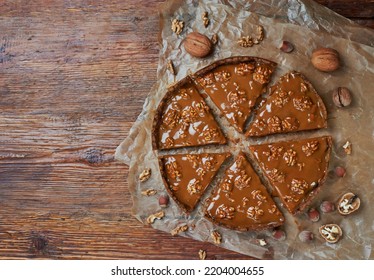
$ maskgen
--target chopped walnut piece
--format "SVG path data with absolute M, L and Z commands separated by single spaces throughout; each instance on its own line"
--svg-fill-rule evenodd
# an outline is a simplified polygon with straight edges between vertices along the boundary
M 174 179 L 182 177 L 180 170 L 180 168 L 176 162 L 177 161 L 172 161 L 165 164 L 165 168 L 167 173 L 170 178 Z
M 174 142 L 172 138 L 168 137 L 167 137 L 165 141 L 165 146 L 168 147 L 172 147 L 174 144 Z
M 253 74 L 253 80 L 261 84 L 264 84 L 269 82 L 270 76 L 272 72 L 272 70 L 264 66 L 257 66 Z
M 144 182 L 148 180 L 150 178 L 151 174 L 151 169 L 149 168 L 144 170 L 143 170 L 139 176 L 139 178 L 140 182 Z
M 141 192 L 141 194 L 145 196 L 152 196 L 156 194 L 157 194 L 157 190 L 153 189 L 148 189 Z
M 257 203 L 259 207 L 262 203 L 263 203 L 267 201 L 266 197 L 263 194 L 260 190 L 254 190 L 251 192 L 252 198 L 253 200 L 257 200 Z
M 352 146 L 351 142 L 347 141 L 343 146 L 343 148 L 346 154 L 349 155 L 352 153 Z
M 176 75 L 175 69 L 172 61 L 170 60 L 168 60 L 167 63 L 167 69 L 172 75 Z
M 171 235 L 174 236 L 175 236 L 182 232 L 186 232 L 188 230 L 188 226 L 185 224 L 181 225 L 180 225 L 176 227 L 171 231 Z
M 309 185 L 308 184 L 305 180 L 293 179 L 292 178 L 291 185 L 291 191 L 297 194 L 303 194 L 309 189 Z
M 241 76 L 243 76 L 249 73 L 253 73 L 255 68 L 255 65 L 252 63 L 242 63 L 235 67 L 235 73 Z
M 307 85 L 305 83 L 301 83 L 300 86 L 300 91 L 303 93 L 307 91 L 308 89 Z
M 160 219 L 158 220 L 162 219 L 165 215 L 164 211 L 159 211 L 159 212 L 152 214 L 148 217 L 146 221 L 147 221 L 148 225 L 149 224 L 155 223 L 153 222 L 157 219 Z
M 267 124 L 269 128 L 269 131 L 274 133 L 277 132 L 281 132 L 282 130 L 282 123 L 281 119 L 277 116 L 272 116 L 267 120 Z
M 282 129 L 285 131 L 291 131 L 296 130 L 299 126 L 299 122 L 296 118 L 292 117 L 286 117 L 282 122 Z
M 214 77 L 217 82 L 226 82 L 230 80 L 231 76 L 230 72 L 222 70 L 223 71 L 219 71 L 214 73 Z
M 311 156 L 314 152 L 318 150 L 319 146 L 319 142 L 316 140 L 314 141 L 308 142 L 307 144 L 302 146 L 302 150 L 305 154 L 307 157 Z
M 193 179 L 188 183 L 187 188 L 187 190 L 190 195 L 196 194 L 201 192 L 203 187 L 202 186 L 201 182 L 199 180 Z
M 296 151 L 292 149 L 288 149 L 283 155 L 283 158 L 286 162 L 288 166 L 294 166 L 296 163 L 297 159 L 297 155 Z
M 243 188 L 249 187 L 250 181 L 251 181 L 251 177 L 247 175 L 245 171 L 243 169 L 240 173 L 240 175 L 239 175 L 235 178 L 234 183 L 235 187 L 239 189 L 240 190 L 245 189 Z
M 274 168 L 275 169 L 272 169 L 269 173 L 268 171 L 268 175 L 271 181 L 276 182 L 278 182 L 283 183 L 285 180 L 285 174 L 283 173 L 279 170 Z
M 218 43 L 218 36 L 216 33 L 212 35 L 211 40 L 212 44 L 215 45 Z
M 198 253 L 200 261 L 201 260 L 205 260 L 207 255 L 206 251 L 200 249 Z
M 277 147 L 272 145 L 271 144 L 270 149 L 268 152 L 266 151 L 263 152 L 264 155 L 268 156 L 268 161 L 275 160 L 277 160 L 283 151 L 285 149 L 282 147 Z
M 211 235 L 212 240 L 213 238 L 213 243 L 218 244 L 220 244 L 222 240 L 222 238 L 221 234 L 217 231 L 216 230 L 212 232 Z
M 252 206 L 248 208 L 247 212 L 247 216 L 252 219 L 257 220 L 262 216 L 264 215 L 264 211 L 257 206 Z
M 208 12 L 204 12 L 202 16 L 202 20 L 203 20 L 204 27 L 207 27 L 209 25 L 210 21 L 208 17 Z
M 217 129 L 215 128 L 210 128 L 212 129 L 208 129 L 203 132 L 203 136 L 206 141 L 210 141 L 219 136 L 219 133 Z
M 257 239 L 257 240 L 259 244 L 259 245 L 263 247 L 267 245 L 267 244 L 266 240 L 262 238 L 263 239 Z
M 235 210 L 234 207 L 229 207 L 223 204 L 216 209 L 216 213 L 219 218 L 222 219 L 228 219 L 230 220 L 234 218 L 234 214 Z
M 307 96 L 301 96 L 303 97 L 295 98 L 293 100 L 293 104 L 295 108 L 296 109 L 300 111 L 305 111 L 311 108 L 313 104 L 312 100 Z
M 182 20 L 174 19 L 173 18 L 171 28 L 173 32 L 177 34 L 178 36 L 181 33 L 184 27 L 184 22 Z
M 254 45 L 253 38 L 250 36 L 245 36 L 241 37 L 238 41 L 238 44 L 243 47 L 252 47 Z

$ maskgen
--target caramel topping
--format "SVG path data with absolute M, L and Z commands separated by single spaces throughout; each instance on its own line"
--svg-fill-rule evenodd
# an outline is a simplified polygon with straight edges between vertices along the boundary
M 327 127 L 327 118 L 326 109 L 322 100 L 308 81 L 299 73 L 295 72 L 291 72 L 281 77 L 278 83 L 271 88 L 271 92 L 266 101 L 262 103 L 257 111 L 257 114 L 253 122 L 252 122 L 246 135 L 249 136 L 261 136 L 278 133 L 285 133 L 295 131 L 309 130 Z
M 197 77 L 198 83 L 207 93 L 215 104 L 224 114 L 228 120 L 239 132 L 243 132 L 245 123 L 257 99 L 263 92 L 274 70 L 275 65 L 265 61 L 252 59 L 249 62 L 224 65 L 220 65 L 207 74 Z
M 218 170 L 226 158 L 230 156 L 230 153 L 225 153 L 223 154 L 208 154 L 190 155 L 186 154 L 180 155 L 173 155 L 160 157 L 160 169 L 165 182 L 166 188 L 169 193 L 177 203 L 184 211 L 189 212 L 193 210 Z
M 331 137 L 320 137 L 318 138 L 306 139 L 294 141 L 281 142 L 270 144 L 255 145 L 250 147 L 265 174 L 288 210 L 293 214 L 297 213 L 302 205 L 309 202 L 313 198 L 313 194 L 317 188 L 321 187 L 326 177 L 329 160 L 329 156 L 331 148 Z
M 284 218 L 258 177 L 250 164 L 246 159 L 244 153 L 240 153 L 233 164 L 227 169 L 223 178 L 218 186 L 214 190 L 210 197 L 206 200 L 205 205 L 206 208 L 205 215 L 215 223 L 228 228 L 239 230 L 246 230 L 261 229 L 278 226 L 283 223 Z
M 225 144 L 226 140 L 206 103 L 197 91 L 192 82 L 187 82 L 182 86 L 175 89 L 166 96 L 160 106 L 160 118 L 156 128 L 156 135 L 158 135 L 158 145 L 160 149 L 166 149 L 189 146 L 197 146 L 211 144 Z

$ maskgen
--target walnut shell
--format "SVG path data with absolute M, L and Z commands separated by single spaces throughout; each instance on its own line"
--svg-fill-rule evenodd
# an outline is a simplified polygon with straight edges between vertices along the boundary
M 360 208 L 360 198 L 356 195 L 354 193 L 348 192 L 341 197 L 338 202 L 338 212 L 342 215 L 348 215 L 356 211 Z
M 184 47 L 187 52 L 191 55 L 195 57 L 201 58 L 205 57 L 210 54 L 213 48 L 213 45 L 209 38 L 202 34 L 197 32 L 193 32 L 189 34 L 188 34 L 183 42 Z
M 339 58 L 339 53 L 335 50 L 331 48 L 319 48 L 313 51 L 311 61 L 314 67 L 319 70 L 325 72 L 330 72 L 334 71 L 338 69 L 340 65 Z
M 319 232 L 324 239 L 328 242 L 330 243 L 334 243 L 338 242 L 343 234 L 342 229 L 336 224 L 324 224 L 326 225 L 322 225 L 319 229 Z

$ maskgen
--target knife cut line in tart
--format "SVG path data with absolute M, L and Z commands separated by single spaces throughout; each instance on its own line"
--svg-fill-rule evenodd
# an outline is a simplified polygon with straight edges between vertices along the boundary
M 265 59 L 254 57 L 244 57 L 233 57 L 217 61 L 214 63 L 200 70 L 193 75 L 193 79 L 196 81 L 197 85 L 207 93 L 215 105 L 219 108 L 231 125 L 233 125 L 239 132 L 243 132 L 246 121 L 250 115 L 251 111 L 260 95 L 264 92 L 267 84 L 269 83 L 271 76 L 275 69 L 276 63 Z
M 161 173 L 166 190 L 184 212 L 189 213 L 194 210 L 196 205 L 213 179 L 219 169 L 223 163 L 231 154 L 229 153 L 204 153 L 200 154 L 184 154 L 163 156 L 159 157 L 159 164 Z
M 226 144 L 226 139 L 212 114 L 210 109 L 204 100 L 198 92 L 195 85 L 188 76 L 169 89 L 159 105 L 154 120 L 152 134 L 152 141 L 153 149 L 169 149 L 182 147 L 199 146 L 211 144 Z
M 271 87 L 269 96 L 264 101 L 260 103 L 259 108 L 255 110 L 256 115 L 251 123 L 245 136 L 263 136 L 280 133 L 318 129 L 327 127 L 327 113 L 323 101 L 309 81 L 300 73 L 293 71 L 281 77 L 275 85 Z
M 311 202 L 316 195 L 320 190 L 326 178 L 332 144 L 332 140 L 330 136 L 321 137 L 272 143 L 249 146 L 263 172 L 289 212 L 294 215 L 304 210 Z
M 265 187 L 261 182 L 251 165 L 247 160 L 245 154 L 241 152 L 236 158 L 233 164 L 226 169 L 224 176 L 204 204 L 205 212 L 205 216 L 213 223 L 230 229 L 243 231 L 254 230 L 261 230 L 281 226 L 284 222 L 284 218 Z

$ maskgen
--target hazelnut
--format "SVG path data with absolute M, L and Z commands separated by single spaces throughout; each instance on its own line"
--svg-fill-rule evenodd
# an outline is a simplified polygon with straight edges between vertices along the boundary
M 344 87 L 337 87 L 333 92 L 332 99 L 333 97 L 333 102 L 336 106 L 340 108 L 342 107 L 346 107 L 350 105 L 352 101 L 351 94 L 351 93 L 348 88 Z
M 319 70 L 325 72 L 330 72 L 334 71 L 338 69 L 340 65 L 339 58 L 339 53 L 335 50 L 331 48 L 319 48 L 313 51 L 311 61 L 314 67 Z
M 189 34 L 188 34 L 183 42 L 184 47 L 187 52 L 191 55 L 195 57 L 201 58 L 205 57 L 210 54 L 213 48 L 213 45 L 209 38 L 202 34 L 197 32 L 193 32 Z
M 313 208 L 310 208 L 308 212 L 308 216 L 309 220 L 311 220 L 313 222 L 318 222 L 320 218 L 320 215 L 317 209 Z
M 274 229 L 272 232 L 272 237 L 276 240 L 280 241 L 284 241 L 286 238 L 286 234 L 283 230 L 279 229 Z
M 320 206 L 320 210 L 324 213 L 329 213 L 335 211 L 335 204 L 333 202 L 329 201 L 323 201 Z
M 168 207 L 169 201 L 169 196 L 167 195 L 164 194 L 160 195 L 159 199 L 159 203 L 160 207 L 164 208 Z
M 287 53 L 289 53 L 293 51 L 294 49 L 294 48 L 293 44 L 288 41 L 282 41 L 282 43 L 279 49 L 284 52 Z
M 343 215 L 348 215 L 358 210 L 360 206 L 360 198 L 356 195 L 354 193 L 348 192 L 341 197 L 338 202 L 338 212 Z
M 319 228 L 319 232 L 324 239 L 328 242 L 331 243 L 335 243 L 339 240 L 342 235 L 342 231 L 340 227 L 336 224 L 327 224 L 325 225 L 324 225 Z
M 344 177 L 346 175 L 346 171 L 344 167 L 338 166 L 335 168 L 335 172 L 336 176 L 340 177 Z
M 314 238 L 314 236 L 312 232 L 310 231 L 305 230 L 299 233 L 299 239 L 303 242 L 309 242 L 313 240 Z

